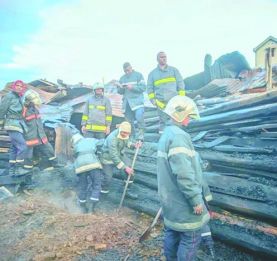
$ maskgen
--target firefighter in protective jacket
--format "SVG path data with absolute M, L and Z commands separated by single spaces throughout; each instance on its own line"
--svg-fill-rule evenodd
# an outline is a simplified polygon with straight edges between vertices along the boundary
M 11 91 L 2 98 L 0 105 L 0 127 L 5 129 L 7 131 L 11 141 L 10 149 L 9 162 L 9 175 L 25 175 L 29 170 L 24 167 L 24 162 L 27 148 L 24 137 L 24 133 L 27 131 L 27 127 L 24 121 L 22 114 L 23 108 L 22 97 L 26 90 L 26 86 L 24 82 L 20 80 L 16 80 L 18 81 L 13 82 L 11 87 Z
M 83 113 L 81 125 L 82 125 L 82 131 L 85 137 L 95 138 L 98 139 L 102 139 L 110 133 L 110 128 L 112 120 L 112 109 L 110 101 L 107 97 L 104 96 L 104 85 L 98 82 L 93 86 L 94 94 L 93 96 L 89 98 L 85 105 L 85 108 Z
M 165 228 L 164 251 L 167 260 L 194 260 L 197 249 L 201 241 L 201 233 L 203 228 L 208 222 L 210 218 L 209 214 L 203 200 L 203 195 L 207 200 L 211 200 L 211 195 L 207 185 L 203 178 L 199 155 L 194 149 L 190 136 L 181 128 L 188 125 L 190 118 L 194 118 L 199 117 L 198 111 L 194 102 L 189 97 L 175 96 L 168 103 L 164 111 L 170 118 L 166 127 L 158 142 L 157 165 L 158 191 L 162 207 Z
M 29 90 L 24 94 L 23 101 L 24 105 L 23 112 L 23 116 L 25 120 L 28 130 L 25 134 L 25 138 L 27 146 L 26 161 L 26 167 L 33 168 L 33 156 L 38 153 L 41 155 L 41 160 L 39 165 L 41 169 L 46 170 L 50 170 L 54 167 L 58 167 L 57 161 L 54 150 L 51 144 L 49 143 L 43 127 L 43 122 L 42 124 L 41 116 L 38 109 L 41 104 L 41 100 L 39 94 L 33 90 Z
M 92 212 L 99 200 L 100 193 L 101 189 L 101 179 L 102 171 L 101 173 L 102 166 L 97 156 L 97 149 L 103 145 L 104 140 L 100 140 L 93 138 L 84 138 L 81 134 L 77 133 L 72 136 L 72 142 L 75 160 L 74 163 L 75 172 L 78 176 L 78 191 L 79 205 L 83 213 Z M 88 188 L 90 183 L 92 188 L 88 189 Z

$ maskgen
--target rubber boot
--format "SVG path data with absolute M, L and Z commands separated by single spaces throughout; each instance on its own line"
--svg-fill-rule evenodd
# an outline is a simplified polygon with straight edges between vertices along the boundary
M 86 201 L 82 202 L 79 201 L 79 206 L 81 210 L 82 213 L 84 214 L 88 213 L 88 209 L 86 205 Z
M 99 201 L 93 200 L 90 199 L 88 205 L 88 213 L 94 213 L 95 212 L 95 208 Z
M 33 182 L 32 178 L 32 174 L 26 174 L 25 181 L 22 188 L 28 190 L 33 190 L 35 188 L 35 184 Z

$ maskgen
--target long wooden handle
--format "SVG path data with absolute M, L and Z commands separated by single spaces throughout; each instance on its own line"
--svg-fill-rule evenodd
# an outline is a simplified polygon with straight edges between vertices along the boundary
M 124 199 L 128 188 L 129 183 L 131 176 L 132 175 L 128 175 L 128 176 L 124 189 L 121 199 L 118 209 L 118 211 L 120 210 L 123 204 Z M 138 153 L 140 147 L 137 147 L 135 153 L 132 163 L 131 168 L 133 169 L 135 164 Z

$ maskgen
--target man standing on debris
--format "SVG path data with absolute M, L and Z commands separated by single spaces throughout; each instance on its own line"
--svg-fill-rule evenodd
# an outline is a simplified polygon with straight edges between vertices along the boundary
M 51 170 L 55 167 L 59 168 L 62 166 L 58 164 L 53 147 L 48 141 L 43 125 L 40 114 L 38 109 L 41 105 L 42 102 L 38 93 L 32 90 L 25 91 L 23 98 L 23 102 L 24 106 L 22 114 L 24 119 L 27 126 L 27 130 L 25 134 L 25 138 L 27 146 L 25 167 L 29 169 L 33 169 L 33 158 L 34 154 L 39 154 L 41 158 L 39 165 L 42 170 Z
M 174 67 L 167 65 L 167 57 L 165 52 L 159 52 L 157 55 L 158 66 L 153 70 L 149 73 L 147 84 L 147 88 L 148 96 L 152 104 L 157 107 L 160 120 L 160 132 L 162 132 L 164 125 L 165 118 L 162 113 L 168 101 L 173 97 L 177 95 L 185 96 L 185 88 L 183 79 L 181 75 L 178 70 Z
M 131 124 L 125 121 L 120 124 L 119 128 L 113 131 L 106 139 L 102 149 L 102 155 L 101 160 L 103 168 L 103 177 L 101 193 L 105 194 L 109 193 L 109 189 L 111 181 L 115 167 L 119 170 L 124 172 L 128 175 L 133 175 L 134 172 L 134 171 L 126 162 L 126 157 L 124 154 L 126 147 L 132 148 L 136 148 L 142 145 L 141 141 L 134 143 L 130 143 L 129 139 L 131 132 Z M 137 199 L 138 195 L 134 193 L 132 193 L 128 190 L 126 194 L 129 197 L 133 199 Z M 130 180 L 128 189 L 132 186 L 130 186 L 133 182 L 133 176 L 132 176 Z
M 208 222 L 210 217 L 203 201 L 203 193 L 206 199 L 211 197 L 209 190 L 202 188 L 207 186 L 203 179 L 199 155 L 195 151 L 189 135 L 181 128 L 188 125 L 191 118 L 198 118 L 199 114 L 195 103 L 188 97 L 175 96 L 170 100 L 165 108 L 164 113 L 170 117 L 170 118 L 158 143 L 157 164 L 157 168 L 158 190 L 161 203 L 165 227 L 164 252 L 167 260 L 194 260 L 195 258 L 197 249 L 201 241 L 201 235 L 202 229 Z
M 7 131 L 11 141 L 9 160 L 10 167 L 9 168 L 9 174 L 12 175 L 18 175 L 16 176 L 25 175 L 29 170 L 24 167 L 24 162 L 27 146 L 24 137 L 24 131 L 25 133 L 27 128 L 22 116 L 23 104 L 21 99 L 25 92 L 27 88 L 25 83 L 21 80 L 17 80 L 12 84 L 10 92 L 2 98 L 0 105 L 0 128 L 3 128 Z
M 100 162 L 96 154 L 99 146 L 103 145 L 104 140 L 100 140 L 93 138 L 84 138 L 81 134 L 77 133 L 72 136 L 72 143 L 74 152 L 75 160 L 74 162 L 75 172 L 78 176 L 78 192 L 79 204 L 83 213 L 93 212 L 96 205 L 99 201 L 99 197 L 101 189 L 101 171 L 102 167 Z M 90 191 L 89 202 L 87 202 L 87 196 L 88 192 L 89 182 L 91 183 L 91 187 Z
M 126 120 L 131 123 L 132 127 L 132 135 L 133 137 L 143 141 L 144 131 L 144 97 L 143 93 L 146 89 L 145 81 L 142 74 L 134 70 L 129 62 L 125 62 L 123 65 L 123 69 L 125 73 L 120 79 L 118 84 L 116 84 L 118 88 L 118 93 L 123 94 L 123 111 L 125 115 Z M 136 119 L 138 127 L 137 133 L 135 130 L 135 125 L 134 123 Z
M 82 126 L 82 132 L 85 137 L 100 139 L 104 139 L 110 132 L 110 128 L 112 120 L 112 109 L 110 100 L 104 96 L 104 85 L 98 82 L 93 85 L 94 95 L 87 100 L 89 101 L 86 102 L 81 124 Z

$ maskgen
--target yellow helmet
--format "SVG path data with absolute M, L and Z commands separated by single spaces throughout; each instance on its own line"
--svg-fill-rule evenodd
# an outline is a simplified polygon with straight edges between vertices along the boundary
M 186 96 L 181 96 L 177 95 L 170 99 L 164 110 L 164 114 L 165 113 L 176 121 L 178 122 L 182 122 L 185 118 L 189 117 L 191 118 L 198 119 L 200 118 L 198 109 L 194 101 L 190 98 Z
M 43 103 L 42 102 L 40 98 L 40 96 L 36 91 L 32 90 L 27 90 L 29 91 L 26 91 L 23 97 L 23 104 L 27 106 L 32 102 L 34 105 L 39 106 Z
M 122 122 L 119 126 L 119 132 L 122 132 L 120 131 L 131 133 L 131 124 L 129 122 L 126 121 Z

